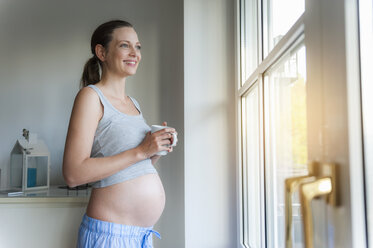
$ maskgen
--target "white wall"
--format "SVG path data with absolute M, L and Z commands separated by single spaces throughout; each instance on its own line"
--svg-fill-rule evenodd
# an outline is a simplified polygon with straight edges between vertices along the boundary
M 234 65 L 235 61 L 234 22 L 234 1 L 228 0 L 184 0 L 184 72 L 185 76 L 184 89 L 184 104 L 185 168 L 185 248 L 228 248 L 237 247 L 236 234 L 236 208 L 235 177 L 236 173 L 235 150 L 235 91 Z
M 77 235 L 81 219 L 85 211 L 86 204 L 58 203 L 45 203 L 41 204 L 37 203 L 30 203 L 25 205 L 21 204 L 0 204 L 0 247 L 9 248 L 21 248 L 25 247 L 32 248 L 71 248 L 76 246 Z
M 184 122 L 183 107 L 183 1 L 159 0 L 155 1 L 141 0 L 132 1 L 114 0 L 106 1 L 94 0 L 64 1 L 36 0 L 32 1 L 22 0 L 1 0 L 0 5 L 0 165 L 1 172 L 0 187 L 6 187 L 10 151 L 24 128 L 37 133 L 45 142 L 51 153 L 51 184 L 64 184 L 61 169 L 65 139 L 73 101 L 76 95 L 84 63 L 90 56 L 90 36 L 97 26 L 107 20 L 118 18 L 129 20 L 135 27 L 142 45 L 142 61 L 137 73 L 134 77 L 129 78 L 127 85 L 127 93 L 136 98 L 140 103 L 148 124 L 158 124 L 165 120 L 179 131 L 179 145 L 172 154 L 160 160 L 157 168 L 163 182 L 167 196 L 166 208 L 155 229 L 162 233 L 162 241 L 155 240 L 156 247 L 173 247 L 184 243 L 184 193 L 183 178 L 184 174 L 183 163 L 183 126 Z M 34 234 L 57 235 L 53 232 L 45 233 L 43 229 L 36 228 Z M 29 211 L 25 209 L 20 211 L 23 215 Z M 6 224 L 0 220 L 0 228 Z M 9 210 L 3 210 L 5 215 Z M 15 219 L 16 224 L 21 219 Z M 76 223 L 71 223 L 73 228 Z
M 159 222 L 158 221 L 159 230 L 162 234 L 162 240 L 154 239 L 155 247 L 170 248 L 180 248 L 184 247 L 185 226 L 184 219 L 184 189 L 185 185 L 184 176 L 184 89 L 184 49 L 183 6 L 183 0 L 167 0 L 162 2 L 161 15 L 168 18 L 161 18 L 161 32 L 159 33 L 161 40 L 159 52 L 162 65 L 159 72 L 161 84 L 159 89 L 160 91 L 160 102 L 159 117 L 163 120 L 167 121 L 169 126 L 175 127 L 178 133 L 178 144 L 172 153 L 163 158 L 159 162 L 160 174 L 166 193 L 166 204 L 165 209 Z
M 2 171 L 0 186 L 6 185 L 6 171 L 9 165 L 9 153 L 22 129 L 27 128 L 39 134 L 51 151 L 52 166 L 51 177 L 52 184 L 62 184 L 61 167 L 65 138 L 73 100 L 78 90 L 78 83 L 84 63 L 90 57 L 89 46 L 90 36 L 95 27 L 104 21 L 115 18 L 125 18 L 134 24 L 143 46 L 142 53 L 143 59 L 136 76 L 128 80 L 127 92 L 138 99 L 149 124 L 158 123 L 165 120 L 179 132 L 179 143 L 173 153 L 161 159 L 157 167 L 165 188 L 167 199 L 165 211 L 155 229 L 161 232 L 163 240 L 154 239 L 155 247 L 170 248 L 178 247 L 199 248 L 236 247 L 235 138 L 234 77 L 234 31 L 233 0 L 160 0 L 154 1 L 140 0 L 134 1 L 110 0 L 50 1 L 46 0 L 22 1 L 2 0 L 0 4 L 0 99 L 0 167 Z M 51 231 L 43 235 L 57 235 Z
M 162 66 L 159 50 L 162 40 L 160 36 L 161 20 L 167 16 L 160 17 L 161 9 L 157 1 L 127 1 L 113 0 L 109 2 L 84 0 L 80 1 L 50 1 L 46 0 L 22 1 L 3 0 L 0 4 L 0 52 L 0 90 L 0 168 L 2 169 L 1 186 L 5 186 L 7 182 L 7 171 L 9 164 L 9 154 L 17 138 L 21 136 L 22 129 L 26 128 L 33 132 L 38 133 L 40 138 L 44 139 L 51 152 L 51 184 L 62 184 L 61 168 L 64 144 L 73 101 L 78 89 L 79 82 L 84 64 L 90 56 L 90 37 L 95 27 L 105 21 L 116 18 L 125 18 L 134 24 L 143 45 L 143 59 L 137 75 L 129 79 L 127 85 L 127 91 L 139 100 L 149 123 L 159 123 L 160 73 Z

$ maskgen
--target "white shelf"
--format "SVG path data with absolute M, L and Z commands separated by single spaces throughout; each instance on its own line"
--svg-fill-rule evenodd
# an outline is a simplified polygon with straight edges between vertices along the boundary
M 0 204 L 20 204 L 37 203 L 41 204 L 48 203 L 65 203 L 80 204 L 84 204 L 88 203 L 89 198 L 90 194 L 90 189 L 84 190 L 75 190 L 61 189 L 56 186 L 50 186 L 50 188 L 46 190 L 34 191 L 25 192 L 21 195 L 13 196 L 9 196 L 6 194 L 0 194 Z

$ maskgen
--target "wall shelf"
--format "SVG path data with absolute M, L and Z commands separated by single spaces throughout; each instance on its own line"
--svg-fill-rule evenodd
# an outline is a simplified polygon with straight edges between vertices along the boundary
M 57 204 L 76 204 L 80 205 L 83 204 L 87 204 L 89 199 L 91 189 L 79 190 L 75 190 L 61 189 L 56 186 L 50 186 L 50 188 L 45 190 L 24 192 L 23 194 L 14 196 L 9 196 L 6 194 L 0 194 L 0 205 L 3 204 L 50 204 L 48 203 Z

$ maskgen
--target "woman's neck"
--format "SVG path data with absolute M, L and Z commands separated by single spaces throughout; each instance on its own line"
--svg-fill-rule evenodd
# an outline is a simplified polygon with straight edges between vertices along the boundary
M 116 98 L 120 99 L 125 100 L 126 98 L 125 88 L 126 78 L 121 78 L 113 76 L 105 75 L 103 75 L 100 82 L 99 82 L 102 87 L 104 88 L 107 93 Z

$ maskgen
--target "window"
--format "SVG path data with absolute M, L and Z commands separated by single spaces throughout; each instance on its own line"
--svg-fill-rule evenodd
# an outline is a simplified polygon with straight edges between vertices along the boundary
M 241 41 L 241 49 L 242 47 L 241 56 L 242 60 L 241 61 L 242 72 L 241 76 L 242 78 L 241 83 L 243 84 L 250 75 L 256 68 L 258 64 L 259 57 L 258 36 L 258 17 L 257 13 L 258 8 L 257 1 L 241 1 L 241 18 L 242 16 L 241 24 L 241 32 L 243 35 Z
M 240 118 L 242 139 L 241 144 L 241 151 L 242 165 L 240 169 L 242 200 L 241 209 L 242 223 L 241 241 L 244 247 L 256 248 L 263 247 L 285 248 L 284 185 L 285 178 L 307 174 L 307 140 L 306 97 L 306 48 L 304 44 L 303 23 L 304 1 L 294 0 L 263 1 L 255 0 L 240 0 L 241 24 L 241 81 L 237 88 L 240 105 Z M 301 222 L 300 216 L 299 199 L 294 195 L 293 204 L 293 248 L 302 247 Z
M 264 40 L 264 54 L 267 55 L 289 30 L 303 13 L 305 8 L 305 2 L 301 0 L 268 0 L 263 2 L 265 10 L 264 15 L 266 20 L 263 24 L 264 33 L 266 38 Z
M 255 82 L 245 95 L 242 98 L 242 121 L 243 125 L 242 132 L 244 153 L 243 154 L 243 194 L 248 197 L 244 198 L 244 217 L 244 244 L 248 247 L 261 247 L 260 230 L 261 232 L 261 215 L 256 214 L 261 212 L 261 186 L 263 182 L 260 178 L 263 178 L 260 163 L 260 133 L 259 104 L 260 106 L 259 97 L 259 91 L 258 82 Z
M 305 175 L 308 175 L 307 162 L 307 136 L 305 68 L 306 64 L 305 57 L 305 46 L 301 45 L 290 52 L 289 56 L 283 56 L 279 62 L 267 71 L 264 75 L 265 110 L 266 116 L 266 140 L 265 145 L 266 162 L 265 166 L 266 195 L 268 247 L 285 247 L 285 217 L 284 182 L 286 178 Z M 303 248 L 302 237 L 302 226 L 298 194 L 294 194 L 293 205 L 293 248 Z

